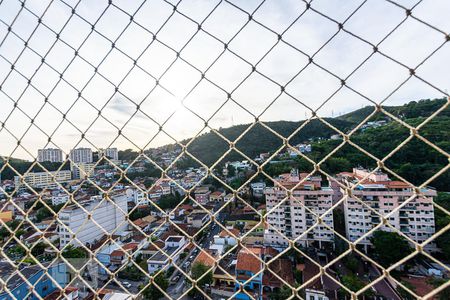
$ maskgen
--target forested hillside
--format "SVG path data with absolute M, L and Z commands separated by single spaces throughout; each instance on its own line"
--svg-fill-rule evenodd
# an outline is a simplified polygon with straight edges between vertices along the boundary
M 384 109 L 390 113 L 402 119 L 408 119 L 420 117 L 426 117 L 430 115 L 436 111 L 444 105 L 447 100 L 444 98 L 442 99 L 436 99 L 432 100 L 428 99 L 417 101 L 412 101 L 403 105 L 399 106 L 383 106 Z M 354 123 L 358 123 L 364 120 L 368 116 L 375 110 L 375 106 L 367 106 L 362 108 L 338 117 L 337 119 L 348 121 Z M 375 119 L 385 118 L 386 116 L 381 113 L 377 113 L 374 118 Z M 448 109 L 440 114 L 443 115 L 450 116 L 450 111 Z
M 236 143 L 236 147 L 249 157 L 253 158 L 261 153 L 273 151 L 279 148 L 283 145 L 282 139 L 260 124 L 256 124 Z M 216 134 L 211 132 L 199 136 L 188 148 L 189 152 L 197 157 L 206 164 L 210 165 L 216 161 L 223 153 L 229 149 L 229 144 Z M 293 145 L 306 141 L 311 138 L 328 138 L 336 132 L 318 119 L 314 119 L 306 125 L 291 138 L 290 142 Z M 277 121 L 279 122 L 270 122 L 264 123 L 269 127 L 278 133 L 283 137 L 288 137 L 297 129 L 302 125 L 303 121 L 299 122 Z M 222 129 L 218 131 L 232 142 L 251 125 L 240 125 Z M 347 121 L 334 119 L 326 119 L 329 123 L 338 128 L 345 131 L 351 127 L 352 123 Z M 243 160 L 243 156 L 234 151 L 226 158 L 229 160 Z
M 443 155 L 415 137 L 386 161 L 385 165 L 415 184 L 420 184 L 447 165 L 449 160 Z M 389 119 L 385 115 L 379 114 L 374 119 L 383 119 L 388 122 L 384 126 L 357 131 L 351 138 L 352 141 L 376 157 L 382 159 L 393 150 L 409 136 L 409 130 L 397 122 Z M 330 136 L 337 133 L 318 119 L 314 119 L 307 124 L 290 139 L 290 144 L 294 145 L 311 140 L 313 151 L 309 155 L 314 161 L 318 162 L 340 144 L 342 140 L 329 140 Z M 260 124 L 255 124 L 242 138 L 238 140 L 235 146 L 252 159 L 260 153 L 275 151 L 284 145 L 282 140 Z M 443 99 L 414 101 L 401 106 L 384 107 L 390 112 L 409 124 L 415 126 L 423 122 L 429 116 L 445 104 L 447 100 Z M 189 145 L 188 150 L 207 165 L 214 164 L 229 148 L 229 144 L 216 134 L 209 132 L 200 136 Z M 351 145 L 346 145 L 335 153 L 322 167 L 331 173 L 348 170 L 355 166 L 374 167 L 375 161 Z M 450 152 L 450 109 L 447 108 L 420 129 L 419 134 L 432 142 L 445 151 Z M 373 107 L 366 107 L 336 118 L 327 118 L 326 121 L 345 132 L 353 128 L 373 111 Z M 283 137 L 288 137 L 302 125 L 304 121 L 294 122 L 282 121 L 264 123 Z M 251 125 L 247 124 L 220 129 L 220 133 L 232 141 L 241 135 Z M 450 191 L 450 174 L 448 170 L 431 184 L 440 190 L 445 191 Z M 21 174 L 30 167 L 31 163 L 19 160 L 9 161 Z M 130 150 L 124 150 L 119 152 L 120 159 L 131 160 L 137 156 L 137 152 Z M 308 162 L 297 160 L 291 162 L 304 171 L 312 167 Z M 243 156 L 233 151 L 222 161 L 233 160 L 244 160 Z M 3 179 L 12 178 L 15 174 L 11 169 L 6 168 L 0 173 Z M 272 166 L 270 172 L 275 173 L 291 166 L 282 165 L 277 167 Z M 52 170 L 59 166 L 50 164 L 47 169 Z M 161 148 L 174 148 L 169 145 Z M 181 141 L 186 144 L 190 139 Z M 192 161 L 184 161 L 185 165 Z M 0 168 L 3 163 L 0 159 Z

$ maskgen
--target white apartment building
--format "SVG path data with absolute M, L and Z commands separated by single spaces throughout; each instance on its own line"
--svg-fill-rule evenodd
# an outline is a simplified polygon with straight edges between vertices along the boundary
M 72 162 L 77 163 L 92 163 L 93 161 L 93 154 L 91 149 L 89 148 L 75 148 L 77 149 L 72 149 L 70 152 L 70 158 Z
M 114 161 L 118 161 L 119 159 L 118 153 L 118 149 L 116 148 L 108 148 L 106 149 L 100 149 L 100 154 L 104 154 L 107 157 Z
M 347 238 L 351 241 L 355 241 L 375 226 L 381 222 L 380 218 L 375 212 L 384 216 L 400 206 L 403 202 L 411 197 L 414 193 L 412 187 L 401 181 L 390 180 L 387 174 L 378 171 L 357 185 L 353 192 L 353 198 L 348 198 L 344 200 L 344 208 Z M 422 189 L 423 196 L 417 197 L 413 199 L 394 213 L 388 218 L 388 222 L 395 228 L 409 236 L 411 239 L 420 243 L 426 240 L 435 233 L 435 228 L 433 199 L 437 194 L 435 190 L 431 189 Z M 351 186 L 366 177 L 370 172 L 364 169 L 356 168 L 351 172 L 344 172 L 337 175 L 340 181 L 349 186 Z M 365 237 L 360 243 L 366 246 L 371 244 L 369 238 Z M 384 226 L 380 230 L 392 231 L 390 227 Z M 430 245 L 429 249 L 435 247 L 435 245 Z M 366 206 L 370 207 L 375 211 L 372 211 Z M 358 199 L 363 200 L 362 204 Z M 340 190 L 344 194 L 344 190 Z
M 45 188 L 52 189 L 58 187 L 57 182 L 61 184 L 68 183 L 71 179 L 71 171 L 67 170 L 60 170 L 62 171 L 42 172 L 32 172 L 25 174 L 23 178 L 23 182 L 25 182 L 30 186 L 34 188 Z M 14 177 L 15 186 L 24 188 L 27 186 L 20 181 L 19 175 Z
M 264 191 L 266 187 L 266 183 L 264 182 L 254 182 L 256 183 L 251 183 L 250 185 L 252 192 L 252 193 L 254 197 L 261 197 L 264 195 Z
M 288 239 L 293 240 L 300 237 L 298 241 L 301 245 L 316 241 L 321 248 L 323 242 L 334 242 L 333 225 L 333 213 L 323 214 L 332 207 L 332 202 L 333 190 L 328 187 L 321 187 L 321 176 L 307 177 L 308 174 L 303 173 L 299 175 L 297 170 L 292 170 L 290 174 L 282 174 L 276 179 L 277 183 L 275 187 L 267 187 L 265 190 L 267 212 L 272 209 L 285 199 L 285 201 L 266 217 L 269 225 L 265 230 L 264 235 L 264 243 L 279 249 L 288 246 Z M 303 179 L 306 179 L 302 184 L 295 188 L 290 198 L 286 199 L 288 193 L 280 186 L 291 189 Z M 324 222 L 329 228 L 322 225 L 318 225 L 306 233 L 305 232 L 315 224 L 318 220 L 316 216 L 322 216 Z
M 144 192 L 136 188 L 128 188 L 126 191 L 127 198 L 128 202 L 134 202 L 137 206 L 142 205 L 149 205 L 149 201 Z
M 65 203 L 70 200 L 70 195 L 69 195 L 66 193 L 60 193 L 52 195 L 51 202 L 52 200 L 52 205 L 55 206 Z
M 61 149 L 52 148 L 49 148 L 45 149 L 39 149 L 38 152 L 38 162 L 63 162 L 63 154 Z
M 110 200 L 106 199 L 102 200 L 101 196 L 96 196 L 88 200 L 78 202 L 85 210 L 92 214 L 92 218 L 88 219 L 86 212 L 75 204 L 69 206 L 60 211 L 58 214 L 59 219 L 69 228 L 74 232 L 78 240 L 85 244 L 92 244 L 99 240 L 106 232 L 118 235 L 124 232 L 127 227 L 124 215 L 128 213 L 127 196 L 123 193 L 110 196 Z M 78 241 L 73 240 L 69 230 L 62 226 L 58 226 L 58 232 L 60 239 L 60 246 L 61 248 L 68 244 L 79 246 Z M 103 229 L 99 228 L 92 220 L 99 224 Z

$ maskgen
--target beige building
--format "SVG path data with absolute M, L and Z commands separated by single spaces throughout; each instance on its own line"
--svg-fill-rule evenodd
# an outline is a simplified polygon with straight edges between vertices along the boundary
M 395 210 L 393 214 L 389 216 L 388 221 L 393 227 L 407 235 L 413 240 L 420 243 L 426 240 L 434 234 L 435 230 L 433 199 L 437 194 L 435 190 L 427 188 L 421 190 L 422 196 L 413 199 L 405 205 L 400 207 L 401 204 L 414 195 L 413 188 L 407 184 L 401 181 L 390 180 L 388 175 L 379 171 L 370 175 L 368 170 L 355 168 L 352 172 L 344 172 L 337 175 L 340 181 L 349 186 L 357 185 L 353 192 L 353 198 L 348 198 L 344 200 L 344 208 L 347 238 L 351 241 L 357 240 L 381 221 L 379 215 L 384 216 Z M 361 244 L 370 245 L 370 240 L 366 237 L 360 242 Z M 393 229 L 386 226 L 382 226 L 381 230 L 391 231 Z M 362 182 L 358 183 L 361 179 L 365 179 Z M 340 190 L 344 194 L 345 190 Z
M 23 176 L 23 180 L 22 183 L 19 176 L 14 176 L 15 185 L 21 187 L 26 187 L 25 183 L 34 188 L 55 188 L 58 186 L 56 182 L 63 184 L 69 182 L 71 179 L 71 171 L 67 170 L 60 170 L 62 171 L 44 172 L 32 172 L 28 173 Z
M 71 163 L 71 170 L 73 174 L 73 178 L 75 179 L 79 179 L 87 177 L 92 177 L 94 174 L 95 164 L 93 163 Z
M 328 187 L 322 187 L 321 182 L 321 176 L 307 177 L 306 173 L 298 174 L 298 170 L 292 170 L 291 173 L 283 174 L 276 178 L 277 184 L 273 187 L 265 187 L 266 203 L 266 207 L 268 212 L 275 208 L 267 217 L 267 221 L 269 225 L 264 232 L 264 240 L 265 244 L 278 248 L 288 246 L 288 239 L 293 240 L 297 238 L 301 244 L 305 244 L 309 242 L 317 241 L 321 247 L 322 242 L 334 242 L 333 225 L 333 213 L 324 214 L 332 205 L 333 190 Z M 306 232 L 310 228 L 317 222 L 317 216 L 322 216 L 324 222 L 329 228 L 322 225 L 318 225 L 311 230 Z M 287 193 L 281 186 L 287 189 L 295 188 L 292 193 L 291 197 L 287 199 Z M 303 183 L 296 187 L 300 180 L 305 180 Z M 281 201 L 282 204 L 276 207 Z

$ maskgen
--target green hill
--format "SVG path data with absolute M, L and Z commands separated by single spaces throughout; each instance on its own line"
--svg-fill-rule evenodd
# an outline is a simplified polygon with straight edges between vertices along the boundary
M 420 184 L 445 166 L 448 162 L 447 158 L 423 142 L 416 138 L 409 142 L 391 158 L 386 161 L 386 165 L 402 176 L 416 184 Z M 314 119 L 293 135 L 299 127 L 303 125 L 305 121 L 293 122 L 286 121 L 268 122 L 263 123 L 269 128 L 284 137 L 290 137 L 289 144 L 294 145 L 307 141 L 312 143 L 313 151 L 310 155 L 314 161 L 319 161 L 343 141 L 327 139 L 336 132 L 318 119 Z M 409 136 L 409 130 L 400 124 L 380 114 L 373 119 L 385 119 L 389 121 L 385 126 L 358 131 L 350 139 L 379 159 L 383 158 Z M 247 156 L 253 158 L 260 153 L 273 152 L 283 147 L 283 140 L 259 123 L 258 123 L 249 129 L 250 124 L 240 125 L 219 129 L 220 134 L 232 141 L 236 140 L 242 133 L 246 132 L 234 145 Z M 206 164 L 211 165 L 221 158 L 229 148 L 229 144 L 214 132 L 208 132 L 196 138 L 188 147 L 189 152 Z M 414 126 L 419 124 L 446 103 L 445 99 L 415 101 L 399 106 L 384 107 L 388 111 Z M 351 145 L 345 145 L 322 166 L 331 173 L 350 169 L 355 166 L 375 167 L 375 161 Z M 435 118 L 420 129 L 419 133 L 445 151 L 450 152 L 450 108 L 439 113 Z M 345 132 L 354 127 L 363 120 L 373 111 L 374 107 L 365 107 L 336 118 L 326 118 L 325 120 L 337 128 Z M 449 170 L 432 183 L 439 189 L 448 191 L 450 187 Z M 19 160 L 9 160 L 18 172 L 23 172 L 29 168 L 32 163 Z M 131 160 L 137 156 L 137 152 L 130 150 L 119 151 L 119 159 Z M 222 163 L 229 160 L 242 160 L 246 158 L 233 150 L 228 156 L 222 159 Z M 11 178 L 15 175 L 11 169 L 5 168 L 1 175 L 3 179 Z M 297 161 L 297 167 L 306 171 L 310 166 L 306 163 Z M 179 165 L 188 166 L 192 164 L 192 160 L 179 161 Z M 158 149 L 165 151 L 175 147 L 174 145 L 166 145 Z M 48 165 L 49 170 L 56 169 L 57 165 Z M 187 139 L 181 142 L 186 145 L 191 139 Z M 0 159 L 0 168 L 3 163 Z M 277 173 L 272 169 L 273 174 Z
M 245 134 L 242 138 L 237 141 L 236 147 L 246 155 L 253 158 L 261 153 L 274 151 L 283 146 L 283 140 L 261 124 L 257 123 L 249 130 Z M 200 136 L 188 146 L 188 151 L 207 165 L 210 165 L 219 159 L 229 148 L 229 144 L 217 134 L 210 132 Z M 293 145 L 312 139 L 323 138 L 328 138 L 336 132 L 318 119 L 314 119 L 293 135 L 289 142 Z M 280 121 L 263 123 L 283 137 L 288 137 L 292 134 L 302 125 L 304 121 L 297 122 Z M 219 130 L 220 134 L 227 138 L 233 142 L 251 125 L 245 124 Z M 345 131 L 353 125 L 352 123 L 344 120 L 332 119 L 326 119 L 329 123 L 338 128 Z M 232 152 L 227 158 L 227 160 L 242 160 L 246 158 L 236 152 Z M 185 140 L 181 142 L 185 144 L 190 140 Z
M 386 166 L 413 183 L 419 185 L 446 166 L 448 162 L 446 157 L 419 139 L 414 138 L 385 162 Z M 386 125 L 357 132 L 352 136 L 351 140 L 377 158 L 382 159 L 392 151 L 409 136 L 409 130 L 398 122 L 390 120 Z M 342 141 L 328 139 L 335 132 L 317 119 L 307 125 L 290 139 L 290 144 L 294 145 L 312 139 L 313 152 L 309 155 L 316 163 L 337 147 Z M 251 158 L 263 152 L 273 152 L 283 146 L 282 140 L 258 123 L 241 138 L 236 144 L 237 148 Z M 423 122 L 429 116 L 445 104 L 445 99 L 415 101 L 401 106 L 385 107 L 388 111 L 397 116 L 410 125 L 416 126 Z M 229 149 L 229 145 L 215 133 L 209 132 L 198 137 L 188 148 L 189 152 L 206 164 L 211 165 Z M 338 151 L 323 165 L 324 169 L 332 173 L 348 170 L 355 166 L 376 167 L 375 161 L 351 145 L 346 145 Z M 420 129 L 419 133 L 445 151 L 450 152 L 450 109 L 447 108 Z M 373 107 L 366 107 L 333 119 L 329 118 L 325 120 L 342 131 L 350 129 L 367 117 Z M 288 137 L 303 123 L 281 121 L 264 123 L 269 127 L 284 137 Z M 232 141 L 242 133 L 250 125 L 238 125 L 218 131 Z M 450 172 L 446 171 L 431 184 L 439 189 L 447 191 L 450 187 Z M 221 161 L 245 159 L 241 155 L 233 151 Z M 311 170 L 309 163 L 297 160 L 294 166 L 307 171 Z M 374 120 L 387 117 L 378 115 Z M 284 168 L 279 168 L 282 172 L 291 165 Z
M 416 101 L 412 101 L 403 105 L 399 106 L 383 106 L 384 109 L 390 113 L 402 119 L 410 119 L 420 117 L 427 117 L 436 111 L 445 104 L 447 100 L 444 98 L 440 99 L 432 99 L 434 100 L 427 99 Z M 354 123 L 358 123 L 364 120 L 368 116 L 375 110 L 375 106 L 367 106 L 362 108 L 338 117 L 336 118 L 342 120 Z M 385 114 L 379 113 L 378 112 L 373 119 L 387 118 Z M 450 110 L 446 109 L 442 114 L 450 116 Z
M 260 153 L 268 152 L 272 152 L 280 148 L 283 144 L 282 140 L 262 125 L 256 124 L 236 143 L 236 147 L 248 156 L 253 158 Z M 209 166 L 222 156 L 229 148 L 229 144 L 216 134 L 212 132 L 208 132 L 196 138 L 188 147 L 189 152 Z M 434 100 L 426 100 L 414 101 L 401 106 L 397 106 L 385 107 L 386 110 L 404 120 L 408 123 L 413 122 L 415 118 L 426 117 L 430 115 L 445 104 L 446 99 L 436 99 Z M 314 119 L 289 139 L 291 146 L 312 139 L 327 138 L 337 133 L 318 119 Z M 354 127 L 366 118 L 374 109 L 374 107 L 366 107 L 336 118 L 325 118 L 325 120 L 337 128 L 345 132 Z M 302 125 L 304 121 L 295 122 L 281 121 L 275 122 L 265 122 L 266 125 L 284 137 L 288 137 L 298 128 Z M 239 125 L 219 130 L 220 134 L 233 141 L 251 125 L 248 124 L 244 125 Z M 229 155 L 228 159 L 238 160 L 244 157 L 234 152 Z M 439 119 L 445 116 L 450 116 L 450 110 L 447 109 L 439 114 Z M 372 120 L 381 119 L 386 119 L 386 115 L 379 114 Z M 189 139 L 182 141 L 183 145 L 188 143 Z

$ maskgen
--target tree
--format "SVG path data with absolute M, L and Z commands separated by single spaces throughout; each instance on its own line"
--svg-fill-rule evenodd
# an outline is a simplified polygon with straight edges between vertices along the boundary
M 15 231 L 18 227 L 20 225 L 20 221 L 18 220 L 11 220 L 13 221 L 6 222 L 6 225 L 10 230 Z M 0 229 L 0 239 L 2 240 L 10 236 L 11 234 L 5 226 L 1 226 Z
M 409 300 L 415 300 L 416 298 L 403 288 L 399 286 L 398 286 L 397 290 L 402 298 L 402 299 Z M 413 292 L 415 292 L 415 286 L 410 283 L 406 281 L 402 280 L 401 283 L 407 288 Z
M 164 210 L 168 209 L 172 209 L 176 207 L 179 204 L 180 200 L 178 196 L 171 194 L 167 194 L 169 195 L 162 195 L 160 199 L 158 200 L 157 204 L 160 208 Z
M 436 295 L 438 300 L 446 300 L 450 299 L 450 287 L 446 287 L 448 288 L 445 288 L 440 292 Z M 446 279 L 436 278 L 430 278 L 427 283 L 431 284 L 432 285 L 436 288 L 437 288 L 448 281 Z
M 228 177 L 234 177 L 236 173 L 236 170 L 234 166 L 230 164 L 229 163 L 227 167 L 228 173 Z
M 118 277 L 124 279 L 133 280 L 131 281 L 136 281 L 140 280 L 143 276 L 144 275 L 135 265 L 131 265 L 126 267 L 118 273 Z
M 280 290 L 281 291 L 275 291 L 271 293 L 270 294 L 269 299 L 272 300 L 281 300 L 288 299 L 292 294 L 292 290 L 287 286 L 285 285 L 284 284 Z
M 400 260 L 406 256 L 411 253 L 411 249 L 407 241 L 402 237 L 398 234 L 394 232 L 380 231 L 376 231 L 373 235 L 371 239 L 374 249 L 374 253 L 378 262 L 385 267 L 388 267 Z
M 31 254 L 36 257 L 37 256 L 42 255 L 44 253 L 45 249 L 47 246 L 47 244 L 43 242 L 40 242 L 36 244 L 31 251 Z
M 366 284 L 357 276 L 355 274 L 351 274 L 349 275 L 345 275 L 342 277 L 342 281 L 343 285 L 347 287 L 350 290 L 354 292 L 356 292 L 360 290 L 365 287 Z
M 75 247 L 72 245 L 70 245 L 66 247 L 62 253 L 62 256 L 67 259 L 68 258 L 86 258 L 88 257 L 86 252 L 84 249 Z
M 119 150 L 118 152 L 119 160 L 129 161 L 133 161 L 139 154 L 138 152 L 131 149 L 127 149 L 125 150 Z
M 195 262 L 191 269 L 191 277 L 196 280 L 200 278 L 202 278 L 197 282 L 197 286 L 200 288 L 204 288 L 206 284 L 211 284 L 213 281 L 213 276 L 212 272 L 209 267 L 202 263 L 198 262 Z M 192 289 L 190 293 L 191 293 L 192 296 L 200 292 L 196 289 Z M 203 274 L 208 273 L 205 275 Z
M 357 270 L 359 265 L 359 262 L 357 258 L 353 256 L 346 256 L 345 258 L 344 256 L 343 262 L 346 268 L 350 270 L 352 273 L 356 273 Z
M 448 259 L 450 259 L 450 231 L 446 231 L 436 239 L 437 246 L 442 250 L 442 254 Z M 436 232 L 440 230 L 450 223 L 450 217 L 443 211 L 437 208 L 435 208 L 434 212 L 435 214 Z M 450 193 L 444 193 L 440 192 L 435 200 L 435 202 L 447 210 L 450 210 Z
M 335 174 L 344 171 L 351 171 L 353 165 L 348 159 L 341 157 L 329 157 L 324 164 L 324 170 L 332 174 Z
M 161 291 L 160 289 L 164 290 L 165 292 L 169 286 L 169 282 L 164 272 L 160 272 L 154 279 L 154 283 L 151 284 L 146 287 L 142 286 L 140 286 L 140 290 L 144 289 L 142 293 L 144 299 L 149 300 L 158 300 L 165 296 L 164 295 Z M 160 288 L 159 290 L 156 286 L 156 285 Z M 154 276 L 156 273 L 151 274 Z
M 211 284 L 213 280 L 212 276 L 212 272 L 208 266 L 199 262 L 196 262 L 192 267 L 191 271 L 192 273 L 192 278 L 194 279 L 198 279 L 202 276 L 203 276 L 198 282 L 198 285 L 203 287 L 207 284 Z M 202 275 L 207 273 L 205 276 Z

